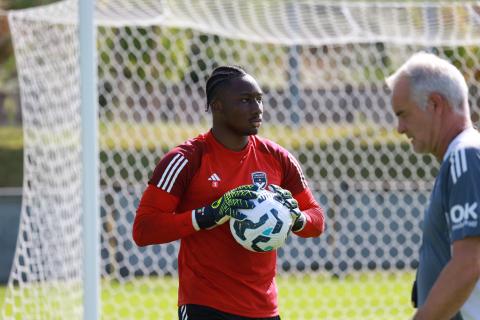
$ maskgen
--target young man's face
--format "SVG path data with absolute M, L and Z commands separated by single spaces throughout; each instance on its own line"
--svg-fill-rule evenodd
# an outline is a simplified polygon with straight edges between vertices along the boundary
M 392 107 L 398 121 L 397 130 L 399 133 L 404 134 L 409 138 L 415 151 L 419 153 L 428 153 L 433 151 L 433 144 L 435 140 L 433 136 L 434 128 L 434 120 L 432 112 L 428 107 L 424 110 L 422 109 L 412 100 L 410 86 L 408 79 L 402 76 L 397 82 L 393 88 L 392 99 Z
M 221 109 L 219 110 L 220 116 L 216 118 L 220 123 L 216 123 L 228 129 L 239 135 L 254 135 L 258 133 L 258 130 L 262 122 L 263 106 L 262 98 L 263 92 L 253 77 L 246 75 L 242 77 L 230 80 L 228 84 L 220 91 L 217 97 L 218 101 L 221 105 Z

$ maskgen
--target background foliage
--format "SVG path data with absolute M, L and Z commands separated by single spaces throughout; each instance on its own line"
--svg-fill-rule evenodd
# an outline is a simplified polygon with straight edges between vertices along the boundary
M 8 25 L 7 10 L 15 10 L 53 3 L 59 0 L 0 0 L 0 164 L 0 187 L 18 187 L 22 185 L 23 152 L 23 144 L 21 124 L 21 112 L 18 83 L 14 52 Z

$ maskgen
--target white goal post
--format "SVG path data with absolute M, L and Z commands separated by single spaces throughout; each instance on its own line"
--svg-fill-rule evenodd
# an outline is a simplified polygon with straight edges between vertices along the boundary
M 79 13 L 78 17 L 80 92 L 81 148 L 82 172 L 81 176 L 82 184 L 82 215 L 83 273 L 83 320 L 99 319 L 100 313 L 100 263 L 99 194 L 98 125 L 97 85 L 96 34 L 96 26 L 94 22 L 95 0 L 78 0 Z
M 383 80 L 413 53 L 420 50 L 432 51 L 454 63 L 462 71 L 470 87 L 472 118 L 477 124 L 480 116 L 480 4 L 475 1 L 452 2 L 268 0 L 96 0 L 94 15 L 96 39 L 96 83 L 98 107 L 98 161 L 100 238 L 99 249 L 100 292 L 99 311 L 103 319 L 176 319 L 178 243 L 136 248 L 130 234 L 138 200 L 156 164 L 168 149 L 209 129 L 210 114 L 205 111 L 205 80 L 214 67 L 223 64 L 241 65 L 258 80 L 265 93 L 265 120 L 260 133 L 286 147 L 298 158 L 316 197 L 325 209 L 327 230 L 318 240 L 292 237 L 278 252 L 278 276 L 281 317 L 285 319 L 401 319 L 413 313 L 409 303 L 410 288 L 417 262 L 421 219 L 438 165 L 432 157 L 415 155 L 406 139 L 395 132 L 396 120 L 389 106 L 389 92 Z M 86 288 L 82 274 L 85 261 L 82 220 L 83 195 L 89 186 L 83 186 L 80 66 L 79 13 L 78 0 L 65 0 L 46 6 L 9 12 L 9 24 L 13 39 L 21 93 L 24 141 L 24 172 L 22 214 L 16 252 L 4 303 L 0 305 L 1 319 L 80 319 L 87 313 L 82 303 Z

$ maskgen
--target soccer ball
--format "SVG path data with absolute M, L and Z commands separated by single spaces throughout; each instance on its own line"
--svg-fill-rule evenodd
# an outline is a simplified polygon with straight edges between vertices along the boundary
M 230 229 L 233 236 L 238 243 L 250 251 L 261 252 L 271 251 L 280 247 L 284 244 L 290 232 L 293 221 L 288 209 L 274 198 L 274 193 L 267 190 L 260 190 L 258 198 L 254 200 L 255 206 L 253 209 L 241 209 L 239 211 L 248 217 L 242 221 L 230 218 Z

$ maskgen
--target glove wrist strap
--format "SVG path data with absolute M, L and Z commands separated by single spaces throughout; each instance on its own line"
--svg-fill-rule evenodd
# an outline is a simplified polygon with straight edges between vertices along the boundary
M 196 225 L 200 229 L 206 229 L 214 227 L 216 224 L 213 214 L 208 214 L 208 208 L 206 207 L 201 207 L 203 208 L 199 208 L 192 211 L 192 221 L 195 228 Z
M 200 228 L 197 221 L 196 216 L 196 209 L 195 209 L 191 211 L 192 224 L 195 230 L 198 231 L 200 230 Z
M 305 226 L 306 222 L 306 218 L 304 214 L 302 212 L 299 217 L 296 220 L 292 227 L 292 232 L 297 232 L 303 230 L 303 229 Z

